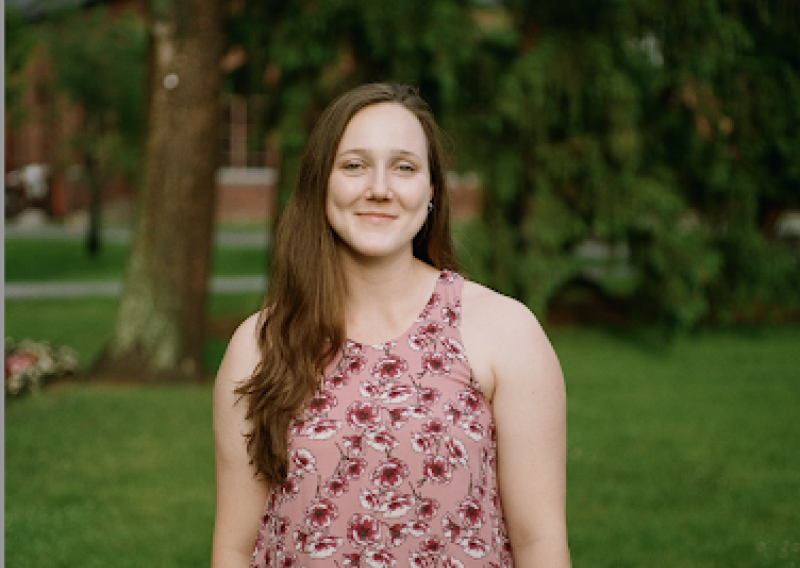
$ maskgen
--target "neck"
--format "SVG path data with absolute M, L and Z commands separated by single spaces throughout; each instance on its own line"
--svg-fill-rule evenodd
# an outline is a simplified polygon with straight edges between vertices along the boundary
M 411 253 L 388 259 L 356 259 L 340 250 L 340 258 L 347 288 L 345 312 L 347 333 L 349 338 L 367 343 L 376 343 L 394 338 L 405 330 L 420 312 L 429 298 L 439 271 L 414 257 Z

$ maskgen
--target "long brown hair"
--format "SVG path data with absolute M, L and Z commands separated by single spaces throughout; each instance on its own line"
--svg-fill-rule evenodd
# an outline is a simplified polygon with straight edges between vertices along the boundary
M 256 469 L 271 485 L 285 481 L 288 470 L 288 433 L 291 422 L 317 387 L 319 378 L 345 341 L 344 307 L 345 283 L 336 252 L 336 239 L 327 219 L 325 206 L 329 179 L 339 142 L 350 119 L 365 107 L 381 103 L 397 103 L 413 113 L 420 122 L 427 140 L 429 167 L 433 188 L 433 209 L 413 242 L 413 255 L 438 269 L 457 269 L 449 227 L 449 203 L 440 133 L 429 107 L 412 87 L 390 84 L 367 84 L 349 91 L 336 100 L 325 110 L 311 133 L 301 161 L 296 186 L 276 225 L 269 288 L 260 315 L 257 338 L 262 357 L 252 376 L 235 390 L 247 399 L 247 417 L 253 428 L 247 435 L 247 449 Z

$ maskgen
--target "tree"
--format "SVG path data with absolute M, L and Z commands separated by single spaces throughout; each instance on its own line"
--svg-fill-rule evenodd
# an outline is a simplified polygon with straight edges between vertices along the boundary
M 19 106 L 23 91 L 25 87 L 22 75 L 30 55 L 35 47 L 35 36 L 21 11 L 17 8 L 6 3 L 4 7 L 5 27 L 5 34 L 6 38 L 5 45 L 5 97 L 6 119 L 13 121 L 19 120 L 24 114 Z
M 471 39 L 470 2 L 466 0 L 407 0 L 391 3 L 348 0 L 321 2 L 305 0 L 289 3 L 276 0 L 250 0 L 240 4 L 240 10 L 231 21 L 229 37 L 249 54 L 247 64 L 233 78 L 234 88 L 244 92 L 268 94 L 270 103 L 264 117 L 265 129 L 277 131 L 281 156 L 279 202 L 284 204 L 293 187 L 300 156 L 307 136 L 325 106 L 345 90 L 366 82 L 381 81 L 405 82 L 420 87 L 423 95 L 441 116 L 451 107 L 458 86 L 454 74 L 455 64 L 467 56 Z
M 87 251 L 94 256 L 101 249 L 102 203 L 104 189 L 115 174 L 121 173 L 130 181 L 136 184 L 141 156 L 140 150 L 143 136 L 145 47 L 146 43 L 145 32 L 137 15 L 129 10 L 118 16 L 112 16 L 103 6 L 87 10 L 70 10 L 64 13 L 52 13 L 41 26 L 40 35 L 45 41 L 53 70 L 55 90 L 66 95 L 68 100 L 82 110 L 81 129 L 74 133 L 70 141 L 73 150 L 83 162 L 84 178 L 89 190 L 90 220 L 86 239 Z
M 771 239 L 766 222 L 769 210 L 798 203 L 798 133 L 798 12 L 789 2 L 657 2 L 605 0 L 588 5 L 574 0 L 531 3 L 509 0 L 495 8 L 502 25 L 482 28 L 475 59 L 461 81 L 478 76 L 477 89 L 462 92 L 460 114 L 467 118 L 461 138 L 474 141 L 466 148 L 483 174 L 485 211 L 474 241 L 485 244 L 474 263 L 485 283 L 520 298 L 542 316 L 551 301 L 572 282 L 589 274 L 605 295 L 626 297 L 630 308 L 647 321 L 659 321 L 669 329 L 685 329 L 713 315 L 757 316 L 766 308 L 796 308 L 800 266 L 785 247 Z M 612 258 L 603 267 L 589 266 L 574 253 L 586 238 L 612 244 L 611 250 L 628 251 L 621 264 Z M 630 269 L 630 276 L 617 277 L 619 265 Z
M 185 381 L 201 377 L 206 290 L 210 263 L 215 195 L 215 179 L 219 149 L 219 121 L 220 61 L 223 43 L 221 3 L 217 0 L 173 0 L 166 2 L 153 0 L 149 7 L 150 50 L 149 97 L 144 179 L 139 198 L 137 224 L 113 336 L 93 371 L 93 375 L 143 382 Z

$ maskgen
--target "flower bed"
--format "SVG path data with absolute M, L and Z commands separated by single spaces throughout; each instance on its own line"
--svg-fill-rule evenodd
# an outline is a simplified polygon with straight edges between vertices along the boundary
M 65 346 L 54 347 L 47 342 L 37 342 L 29 340 L 24 340 L 17 342 L 12 338 L 7 337 L 5 341 L 5 391 L 8 396 L 16 396 L 26 392 L 37 392 L 48 382 L 75 373 L 78 368 L 78 360 L 77 353 L 69 347 Z

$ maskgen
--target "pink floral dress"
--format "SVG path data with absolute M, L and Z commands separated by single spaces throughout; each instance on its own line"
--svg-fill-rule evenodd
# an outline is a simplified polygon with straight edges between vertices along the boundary
M 459 332 L 463 278 L 443 270 L 426 307 L 409 330 L 395 341 L 373 346 L 348 341 L 320 381 L 319 389 L 290 431 L 289 473 L 285 483 L 270 493 L 254 549 L 251 567 L 306 567 L 433 568 L 512 567 L 512 560 L 497 489 L 495 431 L 491 408 L 473 378 Z

